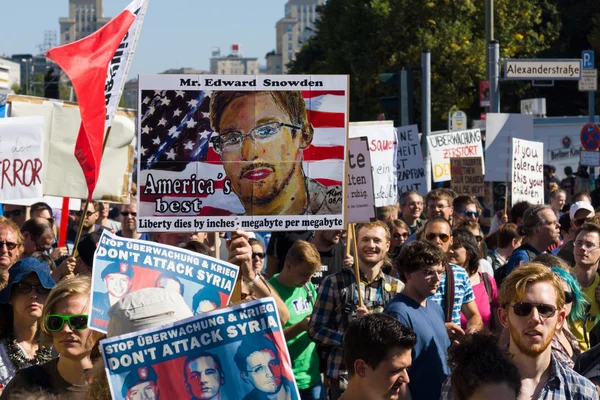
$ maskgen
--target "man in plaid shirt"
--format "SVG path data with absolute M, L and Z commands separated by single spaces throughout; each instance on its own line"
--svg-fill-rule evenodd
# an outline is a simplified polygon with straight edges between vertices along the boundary
M 348 373 L 343 361 L 342 338 L 351 321 L 369 313 L 381 313 L 385 305 L 394 295 L 402 290 L 402 283 L 398 280 L 387 275 L 382 272 L 382 267 L 385 263 L 390 244 L 390 232 L 386 225 L 380 221 L 359 225 L 357 232 L 357 241 L 360 278 L 360 288 L 364 305 L 361 308 L 358 304 L 358 291 L 357 280 L 352 269 L 346 269 L 342 271 L 328 276 L 322 281 L 312 315 L 309 324 L 309 334 L 317 344 L 329 350 L 326 374 L 329 379 L 330 391 L 330 400 L 337 400 L 347 387 Z
M 511 338 L 508 351 L 521 376 L 521 390 L 518 399 L 553 400 L 569 400 L 598 399 L 596 388 L 590 381 L 558 361 L 552 354 L 550 343 L 558 325 L 563 323 L 566 315 L 564 310 L 565 298 L 562 286 L 556 275 L 544 265 L 536 263 L 531 263 L 520 266 L 512 272 L 503 283 L 499 297 L 500 304 L 499 317 L 503 326 L 509 330 Z M 452 388 L 452 376 L 450 376 L 442 387 L 442 400 L 453 399 Z M 473 392 L 486 390 L 485 386 L 497 382 L 497 377 L 490 377 L 490 381 L 484 382 L 478 387 L 472 388 Z

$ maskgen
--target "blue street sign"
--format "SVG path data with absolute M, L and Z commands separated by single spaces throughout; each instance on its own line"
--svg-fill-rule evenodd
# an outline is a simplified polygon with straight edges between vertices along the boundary
M 587 51 L 582 51 L 582 68 L 585 69 L 594 69 L 594 51 L 592 50 L 585 50 Z

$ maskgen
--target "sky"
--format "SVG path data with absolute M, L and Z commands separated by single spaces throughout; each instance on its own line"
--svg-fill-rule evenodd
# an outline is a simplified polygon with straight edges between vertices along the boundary
M 265 55 L 275 48 L 275 24 L 284 14 L 284 7 L 286 0 L 150 0 L 134 58 L 129 73 L 129 80 L 139 74 L 158 73 L 168 69 L 185 67 L 203 70 L 208 70 L 212 47 L 221 47 L 221 54 L 229 54 L 232 43 L 240 44 L 243 56 L 258 58 L 261 65 L 265 65 Z M 59 17 L 68 17 L 68 0 L 0 0 L 1 17 L 0 30 L 0 55 L 25 54 L 39 54 L 38 46 L 43 43 L 45 30 L 55 30 L 59 41 Z M 104 0 L 104 17 L 114 17 L 128 5 L 131 0 Z

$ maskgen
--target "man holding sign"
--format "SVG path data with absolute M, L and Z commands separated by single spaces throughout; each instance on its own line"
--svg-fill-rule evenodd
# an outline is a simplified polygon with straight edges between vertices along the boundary
M 360 277 L 355 277 L 353 269 L 345 269 L 340 272 L 327 276 L 322 282 L 309 324 L 309 333 L 315 342 L 331 350 L 328 359 L 326 375 L 330 378 L 330 399 L 335 400 L 346 390 L 348 376 L 347 369 L 343 361 L 342 337 L 344 333 L 352 321 L 369 313 L 382 312 L 385 305 L 403 286 L 400 281 L 383 273 L 382 268 L 385 262 L 390 245 L 390 233 L 386 224 L 379 221 L 364 224 L 358 228 L 356 237 L 358 254 L 358 264 L 360 271 Z M 359 303 L 358 288 L 360 288 L 363 303 Z M 360 282 L 359 287 L 355 282 Z

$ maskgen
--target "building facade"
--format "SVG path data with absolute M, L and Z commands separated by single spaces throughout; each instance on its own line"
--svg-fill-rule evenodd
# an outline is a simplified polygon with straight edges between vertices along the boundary
M 106 24 L 111 19 L 103 17 L 103 5 L 102 0 L 69 0 L 69 17 L 59 18 L 60 30 L 60 44 L 63 45 L 80 39 L 90 34 Z
M 20 64 L 12 61 L 6 58 L 0 58 L 0 96 L 5 95 L 11 92 L 11 86 L 16 85 L 21 86 L 21 68 Z
M 226 56 L 221 56 L 219 51 L 215 51 L 213 48 L 213 57 L 210 58 L 210 74 L 231 75 L 241 75 L 239 74 L 254 75 L 259 74 L 259 67 L 258 58 L 254 57 L 243 57 L 241 53 L 239 45 L 233 44 L 231 48 L 231 53 Z
M 276 50 L 266 55 L 267 65 L 267 73 L 272 74 L 283 74 L 287 73 L 287 64 L 295 59 L 295 56 L 302 46 L 315 32 L 315 24 L 318 17 L 317 7 L 324 4 L 325 0 L 289 0 L 285 5 L 285 16 L 276 23 Z

